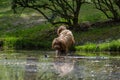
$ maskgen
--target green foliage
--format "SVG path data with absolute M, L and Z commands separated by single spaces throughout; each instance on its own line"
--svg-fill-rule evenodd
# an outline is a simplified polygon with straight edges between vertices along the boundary
M 51 43 L 50 41 L 45 41 L 32 39 L 22 38 L 24 39 L 19 39 L 16 43 L 16 49 L 29 49 L 27 50 L 31 49 L 32 50 L 33 49 L 46 50 L 50 48 L 51 46 L 50 47 Z
M 42 16 L 37 12 L 33 10 L 27 8 L 22 14 L 14 14 L 10 7 L 11 5 L 11 0 L 3 0 L 1 1 L 0 10 L 0 41 L 4 43 L 2 46 L 3 46 L 4 50 L 15 49 L 46 49 L 51 49 L 51 44 L 52 40 L 56 37 L 56 33 L 54 29 L 56 27 L 52 27 L 52 25 L 47 23 L 48 22 L 40 22 L 36 23 L 42 18 L 43 20 L 43 16 Z M 77 49 L 81 48 L 87 51 L 93 51 L 93 49 L 96 50 L 96 44 L 93 44 L 93 43 L 106 40 L 106 39 L 110 38 L 115 39 L 119 38 L 120 25 L 115 25 L 111 26 L 109 25 L 107 26 L 101 26 L 104 28 L 93 28 L 86 32 L 76 32 L 72 31 L 75 37 L 76 42 L 81 43 L 83 44 L 87 42 L 86 47 L 81 47 L 79 46 Z M 79 22 L 89 21 L 91 22 L 95 22 L 105 20 L 107 19 L 105 15 L 103 13 L 96 9 L 95 8 L 93 4 L 85 4 L 81 6 L 81 11 L 79 17 Z M 101 50 L 107 50 L 108 48 L 107 43 L 103 44 L 105 45 L 101 45 Z M 113 46 L 112 49 L 116 50 L 116 47 L 115 47 L 117 43 L 114 43 L 110 45 Z M 46 11 L 48 15 L 52 15 L 48 12 L 50 11 Z M 59 20 L 63 21 L 67 21 L 61 18 Z M 111 50 L 111 48 L 108 49 Z M 21 11 L 19 12 L 21 13 Z M 89 45 L 88 43 L 89 41 Z M 77 44 L 79 45 L 81 44 Z M 118 47 L 117 49 L 119 49 Z M 58 20 L 58 17 L 57 19 Z
M 112 52 L 116 51 L 120 51 L 120 39 L 116 40 L 113 40 L 113 41 L 101 44 L 99 46 L 102 51 L 114 51 Z
M 110 43 L 110 51 L 120 51 L 120 39 L 116 41 L 115 40 Z
M 0 41 L 4 44 L 0 46 L 3 48 L 1 49 L 6 50 L 11 50 L 15 49 L 16 42 L 18 38 L 12 37 L 7 37 L 5 38 L 1 38 Z
M 120 39 L 116 40 L 115 40 L 108 42 L 106 42 L 98 44 L 94 44 L 92 43 L 86 44 L 82 46 L 76 46 L 76 50 L 83 51 L 88 51 L 92 52 L 97 51 L 109 51 L 113 52 L 116 51 L 114 52 L 120 51 Z
M 29 0 L 31 1 L 26 0 L 22 1 L 24 0 L 12 0 L 12 5 L 11 5 L 14 12 L 17 13 L 17 11 L 21 10 L 18 8 L 24 8 L 22 9 L 29 8 L 30 8 L 34 10 L 39 12 L 46 20 L 47 18 L 47 21 L 54 25 L 54 24 L 58 24 L 63 23 L 69 25 L 69 26 L 72 25 L 74 26 L 76 22 L 78 25 L 78 18 L 80 10 L 81 5 L 86 1 L 84 0 L 68 0 L 70 1 L 63 0 L 57 1 L 59 0 Z M 63 21 L 59 21 L 61 18 L 65 20 Z
M 120 1 L 112 0 L 92 0 L 92 1 L 94 4 L 96 8 L 97 9 L 104 13 L 108 19 L 119 20 L 120 18 L 120 14 L 119 11 L 120 13 L 119 9 L 119 5 L 115 3 L 117 2 L 117 3 Z
M 95 8 L 93 4 L 85 4 L 81 6 L 80 16 L 79 17 L 79 21 L 82 22 L 86 21 L 95 22 L 100 21 L 108 19 L 107 18 L 103 13 Z M 88 13 L 89 13 L 89 14 L 88 15 Z
M 31 50 L 35 49 L 44 50 L 51 49 L 51 45 L 50 47 L 51 43 L 51 41 L 40 40 L 38 39 L 39 40 L 34 39 L 30 38 L 32 39 L 28 38 L 30 39 L 26 38 L 20 38 L 12 37 L 8 37 L 6 38 L 2 38 L 1 37 L 0 42 L 4 43 L 0 46 L 2 50 L 15 50 L 19 49 L 20 51 L 20 49 L 25 50 L 23 49 L 27 50 L 25 49 L 31 49 Z
M 80 50 L 89 51 L 94 51 L 96 49 L 96 45 L 92 43 L 88 43 L 86 44 L 84 45 L 86 46 L 76 46 L 76 50 Z
M 89 42 L 94 43 L 99 43 L 104 42 L 108 39 L 113 40 L 114 39 L 118 39 L 119 37 L 120 26 L 118 25 L 113 25 L 109 26 L 111 25 L 105 26 L 103 24 L 102 28 L 98 28 L 98 27 L 88 30 L 90 31 L 82 32 L 77 32 L 79 33 L 75 32 L 74 31 L 75 40 L 82 44 L 89 43 Z

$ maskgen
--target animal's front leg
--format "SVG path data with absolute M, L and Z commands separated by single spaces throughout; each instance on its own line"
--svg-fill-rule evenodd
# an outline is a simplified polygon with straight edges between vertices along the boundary
M 58 56 L 58 52 L 60 51 L 56 50 L 56 58 Z
M 65 54 L 68 55 L 68 48 L 66 48 Z

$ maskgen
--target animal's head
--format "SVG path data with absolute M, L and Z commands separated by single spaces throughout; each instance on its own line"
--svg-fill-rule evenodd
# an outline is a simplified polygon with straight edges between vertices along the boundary
M 62 25 L 58 28 L 57 32 L 58 36 L 63 30 L 67 30 L 66 29 L 65 25 Z
M 56 50 L 60 50 L 61 46 L 61 43 L 58 38 L 55 38 L 52 43 L 52 48 Z
M 65 45 L 64 41 L 60 40 L 62 39 L 56 38 L 55 38 L 52 43 L 52 48 L 56 50 L 64 50 L 66 46 Z

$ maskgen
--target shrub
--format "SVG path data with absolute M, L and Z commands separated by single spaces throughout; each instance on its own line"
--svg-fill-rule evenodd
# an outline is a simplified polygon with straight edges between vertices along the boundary
M 5 38 L 1 38 L 0 40 L 2 43 L 1 47 L 2 47 L 3 50 L 10 50 L 13 49 L 11 50 L 15 49 L 16 41 L 19 39 L 15 37 L 7 37 Z

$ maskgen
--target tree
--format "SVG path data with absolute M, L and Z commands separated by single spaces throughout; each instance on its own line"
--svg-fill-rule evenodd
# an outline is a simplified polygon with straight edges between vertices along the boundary
M 120 19 L 120 13 L 119 13 L 120 11 L 119 11 L 120 10 L 120 5 L 119 5 L 120 0 L 92 0 L 93 3 L 95 4 L 95 6 L 98 10 L 102 11 L 106 16 L 109 19 L 112 19 L 116 21 Z M 116 6 L 116 5 L 118 5 Z M 119 6 L 117 7 L 117 6 Z
M 26 8 L 30 8 L 36 10 L 44 16 L 44 18 L 48 20 L 48 22 L 49 22 L 54 25 L 55 24 L 62 24 L 60 23 L 64 24 L 63 23 L 68 25 L 71 26 L 77 26 L 79 22 L 78 19 L 80 11 L 81 5 L 87 2 L 85 1 L 87 0 L 13 0 L 12 5 L 12 10 L 13 8 L 14 12 L 17 12 L 18 9 L 17 8 L 21 7 L 25 9 Z
M 114 0 L 115 4 L 119 7 L 120 10 L 120 0 Z

